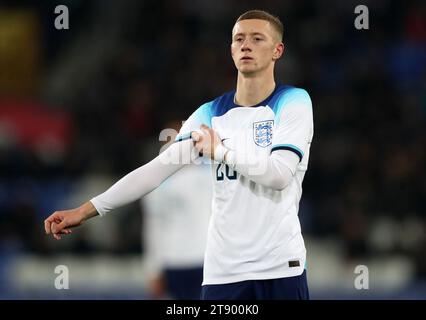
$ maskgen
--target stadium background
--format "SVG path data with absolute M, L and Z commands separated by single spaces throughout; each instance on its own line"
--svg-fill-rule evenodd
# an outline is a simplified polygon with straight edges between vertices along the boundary
M 426 201 L 426 120 L 426 4 L 421 1 L 271 1 L 228 1 L 224 0 L 136 1 L 66 0 L 60 1 L 3 1 L 0 7 L 0 299 L 146 298 L 141 227 L 144 219 L 137 204 L 127 206 L 105 218 L 96 218 L 59 243 L 44 235 L 43 221 L 52 211 L 73 207 L 101 192 L 115 180 L 159 153 L 158 135 L 168 120 L 185 118 L 202 103 L 234 87 L 236 76 L 229 50 L 231 29 L 236 17 L 245 10 L 255 8 L 266 9 L 280 16 L 284 24 L 286 51 L 276 70 L 276 80 L 308 89 L 313 101 L 315 133 L 311 151 L 310 167 L 305 178 L 300 217 L 308 251 L 308 275 L 313 299 L 391 299 L 426 298 Z M 67 5 L 70 15 L 70 30 L 56 30 L 54 8 L 60 4 Z M 359 3 L 369 7 L 370 30 L 356 30 L 354 9 Z M 70 290 L 55 290 L 56 265 L 67 265 L 70 271 Z M 365 264 L 369 269 L 369 290 L 356 290 L 354 267 Z

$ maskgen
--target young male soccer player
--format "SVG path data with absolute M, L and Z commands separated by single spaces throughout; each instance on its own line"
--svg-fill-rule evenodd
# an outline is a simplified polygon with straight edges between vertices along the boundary
M 274 78 L 274 63 L 282 56 L 284 49 L 282 41 L 283 27 L 279 19 L 264 11 L 252 10 L 243 14 L 237 19 L 232 32 L 231 54 L 238 72 L 236 90 L 225 94 L 203 105 L 192 114 L 182 127 L 175 143 L 153 160 L 125 176 L 106 191 L 75 209 L 55 212 L 45 220 L 46 233 L 52 233 L 56 239 L 60 239 L 62 234 L 69 234 L 73 227 L 98 214 L 103 215 L 120 206 L 136 200 L 155 188 L 164 180 L 185 165 L 182 160 L 177 163 L 172 159 L 182 159 L 189 154 L 194 163 L 198 155 L 215 160 L 212 169 L 214 184 L 214 192 L 205 258 L 201 299 L 309 299 L 305 267 L 306 253 L 298 216 L 299 203 L 302 191 L 302 183 L 308 164 L 310 145 L 313 135 L 313 116 L 311 100 L 307 92 L 302 89 L 276 84 Z

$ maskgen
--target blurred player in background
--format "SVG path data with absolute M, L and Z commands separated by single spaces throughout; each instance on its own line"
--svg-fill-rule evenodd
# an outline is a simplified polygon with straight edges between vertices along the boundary
M 144 218 L 143 243 L 145 247 L 145 258 L 148 274 L 149 288 L 151 297 L 155 299 L 169 299 L 188 300 L 199 299 L 201 292 L 201 287 L 203 276 L 203 266 L 208 224 L 211 212 L 212 186 L 210 167 L 206 165 L 188 165 L 163 182 L 161 186 L 141 199 L 141 205 L 145 214 Z M 181 121 L 172 121 L 166 125 L 175 133 L 171 137 L 173 142 L 181 125 Z
M 237 20 L 232 31 L 231 54 L 238 72 L 236 89 L 204 104 L 194 112 L 184 124 L 175 142 L 155 159 L 125 176 L 108 190 L 75 209 L 55 212 L 45 220 L 45 230 L 57 239 L 71 232 L 71 228 L 98 214 L 103 215 L 118 207 L 136 200 L 156 188 L 168 177 L 189 163 L 198 163 L 200 153 L 205 158 L 215 160 L 212 169 L 214 188 L 212 215 L 209 225 L 201 299 L 309 299 L 305 266 L 306 252 L 298 216 L 299 204 L 302 192 L 302 182 L 308 165 L 310 145 L 313 137 L 313 116 L 311 99 L 305 90 L 275 83 L 274 74 L 275 63 L 283 54 L 283 26 L 279 19 L 264 11 L 252 10 L 241 15 Z

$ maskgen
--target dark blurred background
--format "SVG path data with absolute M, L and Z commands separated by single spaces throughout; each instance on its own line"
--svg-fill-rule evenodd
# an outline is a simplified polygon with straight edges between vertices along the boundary
M 256 8 L 268 10 L 280 17 L 284 25 L 285 55 L 276 67 L 276 81 L 307 89 L 313 101 L 315 134 L 299 213 L 308 249 L 308 273 L 313 298 L 395 298 L 426 298 L 426 148 L 426 3 L 422 1 L 286 1 L 166 0 L 144 1 L 65 0 L 61 1 L 3 1 L 0 5 L 0 299 L 37 298 L 144 298 L 143 245 L 141 234 L 143 215 L 137 203 L 127 206 L 105 218 L 96 218 L 59 243 L 44 235 L 43 220 L 54 211 L 74 207 L 102 192 L 120 177 L 148 161 L 159 152 L 159 133 L 170 120 L 187 118 L 199 105 L 233 89 L 236 83 L 236 73 L 230 54 L 231 29 L 236 19 L 243 11 Z M 70 265 L 70 290 L 54 290 L 54 270 L 57 264 Z M 354 289 L 354 265 L 366 265 L 370 272 L 370 290 Z M 354 9 L 360 3 L 369 8 L 369 30 L 356 30 Z M 56 5 L 66 5 L 69 10 L 69 30 L 57 30 L 54 25 Z

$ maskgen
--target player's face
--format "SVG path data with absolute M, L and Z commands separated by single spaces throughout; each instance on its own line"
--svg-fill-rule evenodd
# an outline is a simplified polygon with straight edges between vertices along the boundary
M 243 20 L 236 23 L 233 30 L 232 36 L 231 53 L 236 67 L 238 71 L 246 75 L 255 74 L 260 72 L 268 68 L 273 67 L 273 63 L 282 55 L 283 49 L 283 45 L 279 39 L 277 33 L 268 21 L 257 19 L 251 19 L 249 20 Z

